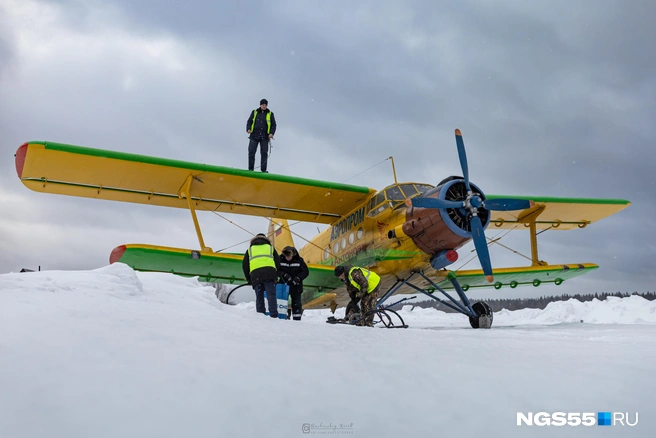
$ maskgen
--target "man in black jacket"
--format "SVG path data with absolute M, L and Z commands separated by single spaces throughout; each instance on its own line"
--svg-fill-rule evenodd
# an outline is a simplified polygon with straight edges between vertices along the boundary
M 269 140 L 273 138 L 277 125 L 275 120 L 274 113 L 267 108 L 269 102 L 265 99 L 260 100 L 260 107 L 252 111 L 247 121 L 246 129 L 250 139 L 249 146 L 249 170 L 253 171 L 255 163 L 255 156 L 259 143 L 261 156 L 261 171 L 267 174 L 267 164 L 269 145 Z
M 258 234 L 251 240 L 249 249 L 245 253 L 242 264 L 243 271 L 248 284 L 251 284 L 256 294 L 256 312 L 264 314 L 266 313 L 264 302 L 264 292 L 266 291 L 269 310 L 271 318 L 278 318 L 278 306 L 276 296 L 276 281 L 278 277 L 278 272 L 280 260 L 277 252 L 272 246 L 269 239 L 263 234 Z
M 301 320 L 302 312 L 301 295 L 303 291 L 303 280 L 308 277 L 309 271 L 304 259 L 299 255 L 297 250 L 293 246 L 288 246 L 283 249 L 280 262 L 279 275 L 282 283 L 289 285 L 290 289 L 290 294 L 292 301 L 292 306 L 288 313 L 289 318 L 290 312 L 294 320 Z

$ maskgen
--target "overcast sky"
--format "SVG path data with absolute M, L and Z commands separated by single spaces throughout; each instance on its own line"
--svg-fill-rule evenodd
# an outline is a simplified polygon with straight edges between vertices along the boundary
M 460 173 L 453 129 L 461 128 L 468 153 L 470 178 L 488 194 L 630 199 L 631 207 L 586 229 L 565 232 L 549 231 L 540 235 L 540 258 L 551 263 L 598 263 L 600 270 L 559 286 L 494 290 L 486 296 L 546 295 L 575 292 L 656 290 L 653 268 L 656 257 L 655 219 L 656 59 L 651 55 L 655 37 L 656 3 L 648 0 L 540 1 L 510 0 L 484 1 L 208 1 L 88 0 L 66 1 L 0 0 L 0 273 L 28 269 L 90 269 L 106 265 L 112 248 L 124 243 L 143 243 L 192 248 L 199 246 L 188 211 L 41 194 L 26 189 L 17 178 L 13 154 L 24 141 L 43 140 L 240 168 L 247 167 L 246 118 L 264 97 L 279 123 L 269 166 L 269 172 L 382 188 L 394 182 L 388 157 L 394 155 L 399 180 L 436 184 L 446 176 Z M 227 222 L 228 218 L 252 233 L 266 231 L 265 219 L 201 213 L 205 242 L 214 249 L 244 250 L 251 234 Z M 491 249 L 493 266 L 521 266 L 527 261 L 501 248 Z M 503 242 L 530 256 L 528 232 L 512 232 Z M 299 224 L 295 230 L 308 239 L 325 226 Z M 472 244 L 461 249 L 461 260 L 467 259 Z

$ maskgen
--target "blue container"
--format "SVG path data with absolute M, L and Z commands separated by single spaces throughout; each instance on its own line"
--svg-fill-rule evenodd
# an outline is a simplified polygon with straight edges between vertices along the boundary
M 289 290 L 289 286 L 285 284 L 276 284 L 276 295 L 278 307 L 278 319 L 287 319 L 288 306 Z M 268 302 L 266 294 L 266 290 L 264 293 L 264 298 L 266 313 L 267 317 L 269 315 Z

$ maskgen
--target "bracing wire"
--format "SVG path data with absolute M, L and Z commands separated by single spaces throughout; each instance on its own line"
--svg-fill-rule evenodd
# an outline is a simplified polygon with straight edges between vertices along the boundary
M 487 243 L 488 247 L 493 244 L 497 244 L 504 248 L 529 260 L 531 260 L 531 258 L 505 245 L 500 243 L 499 240 L 503 238 L 511 232 L 519 227 L 519 223 L 512 228 L 506 230 L 502 230 L 495 236 L 491 238 L 486 236 L 488 241 Z M 457 272 L 461 270 L 468 264 L 476 258 L 476 252 L 475 248 L 470 251 L 471 255 L 466 261 L 455 270 Z
M 213 213 L 233 225 L 254 236 L 257 234 L 244 228 L 215 211 L 206 207 L 205 205 L 202 205 L 202 209 L 205 211 L 209 211 Z M 292 230 L 291 231 L 291 226 L 296 225 L 302 221 L 297 221 L 290 224 L 288 228 L 290 233 L 309 244 L 323 251 L 325 249 L 318 245 Z M 237 246 L 250 241 L 249 239 L 229 246 L 221 249 L 215 252 L 222 252 L 233 247 Z M 249 206 L 243 206 L 249 209 L 254 210 L 255 214 L 254 215 L 264 218 L 268 218 L 268 216 L 262 214 L 253 208 Z M 334 257 L 336 257 L 331 250 L 329 250 L 330 254 Z M 201 205 L 203 202 L 201 200 Z
M 299 223 L 302 221 L 298 221 L 288 225 L 290 226 L 288 228 L 291 234 L 297 237 L 307 243 L 322 251 L 327 250 L 331 256 L 336 258 L 337 256 L 329 246 L 326 250 L 310 240 L 291 230 L 291 226 Z M 212 212 L 213 213 L 225 220 L 231 224 L 254 236 L 254 233 L 242 227 L 218 213 L 214 210 L 203 206 L 203 210 Z M 351 177 L 342 182 L 346 182 L 378 166 L 386 161 L 390 160 L 391 157 L 388 157 L 374 165 Z M 249 241 L 249 240 L 242 241 L 221 249 L 215 252 L 222 252 L 233 247 L 240 245 Z M 268 216 L 259 212 L 252 207 L 243 205 L 245 207 L 255 211 L 254 215 L 259 217 L 268 218 Z M 272 151 L 272 143 L 269 139 L 269 144 L 267 160 L 270 156 Z M 204 203 L 201 199 L 200 204 Z M 262 166 L 258 166 L 255 168 L 259 168 Z
M 343 181 L 343 183 L 344 183 L 366 172 L 381 164 L 390 159 L 389 157 L 374 165 L 355 175 Z

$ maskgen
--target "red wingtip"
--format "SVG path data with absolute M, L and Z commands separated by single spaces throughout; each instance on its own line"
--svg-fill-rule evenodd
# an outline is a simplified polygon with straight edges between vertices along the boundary
M 531 200 L 529 200 L 530 206 L 530 208 L 533 208 L 535 206 L 535 202 Z
M 405 204 L 408 208 L 412 207 L 412 202 L 410 198 L 406 198 L 405 200 Z
M 455 135 L 458 136 L 462 136 L 461 131 L 459 129 L 455 129 Z
M 127 248 L 126 245 L 122 245 L 113 249 L 110 255 L 109 259 L 109 263 L 112 264 L 116 262 L 119 262 L 121 258 L 125 252 Z
M 487 274 L 486 279 L 489 283 L 492 283 L 494 281 L 494 277 L 492 275 L 488 275 Z
M 15 156 L 15 164 L 18 177 L 22 180 L 22 174 L 26 157 L 28 147 L 28 143 L 26 142 L 17 149 Z

